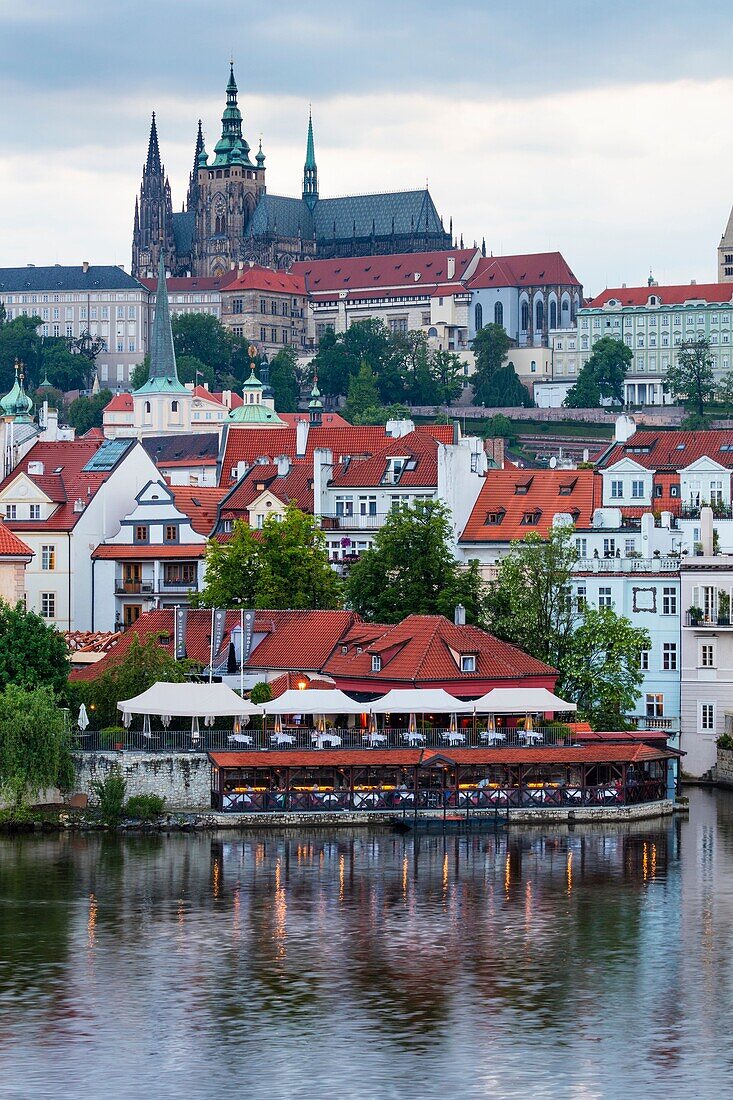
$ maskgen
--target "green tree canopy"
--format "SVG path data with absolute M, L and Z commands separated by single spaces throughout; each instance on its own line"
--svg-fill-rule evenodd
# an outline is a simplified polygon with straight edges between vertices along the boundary
M 477 332 L 472 343 L 472 348 L 475 358 L 475 369 L 472 381 L 475 403 L 491 406 L 492 402 L 486 398 L 494 395 L 494 387 L 490 391 L 494 377 L 504 365 L 510 347 L 512 343 L 503 326 L 495 323 L 490 323 Z
M 481 389 L 481 402 L 488 407 L 532 407 L 534 403 L 528 391 L 518 378 L 513 364 L 510 362 L 496 371 Z
M 694 340 L 685 341 L 680 345 L 677 355 L 667 370 L 664 387 L 678 400 L 683 402 L 687 411 L 695 417 L 695 426 L 703 427 L 707 422 L 706 407 L 714 396 L 716 387 L 713 373 L 712 358 L 709 341 L 702 336 Z
M 240 604 L 257 608 L 332 609 L 342 606 L 340 580 L 329 563 L 325 537 L 313 516 L 303 513 L 292 503 L 287 506 L 284 518 L 268 517 L 260 531 L 255 532 L 240 520 L 235 524 L 231 539 L 223 544 L 213 540 L 207 546 L 205 587 L 195 598 L 195 605 L 209 607 L 231 607 Z
M 412 414 L 408 407 L 399 404 L 386 407 L 382 406 L 370 406 L 366 408 L 359 414 L 355 414 L 351 419 L 352 423 L 356 425 L 386 425 L 388 421 L 410 419 Z
M 42 341 L 41 372 L 47 376 L 52 385 L 64 392 L 76 389 L 83 389 L 88 387 L 92 366 L 87 357 L 72 352 L 69 340 L 49 338 Z
M 463 364 L 459 356 L 453 352 L 441 349 L 437 349 L 430 354 L 430 372 L 437 391 L 437 399 L 436 403 L 449 406 L 459 397 L 462 390 Z M 429 404 L 434 403 L 429 401 L 416 401 L 415 404 Z
M 592 354 L 579 373 L 577 380 L 565 398 L 564 406 L 572 408 L 599 407 L 602 401 L 608 401 L 620 404 L 624 404 L 624 382 L 627 371 L 633 357 L 631 349 L 621 340 L 610 337 L 603 337 L 594 344 Z
M 582 620 L 573 634 L 570 646 L 562 664 L 561 692 L 577 703 L 580 713 L 597 729 L 615 730 L 625 728 L 628 721 L 624 716 L 634 710 L 643 678 L 641 670 L 641 652 L 651 646 L 650 636 L 646 630 L 633 627 L 629 619 L 618 615 L 610 608 L 586 608 Z
M 449 509 L 440 501 L 416 501 L 414 506 L 397 509 L 388 516 L 384 525 L 375 536 L 372 548 L 363 552 L 351 569 L 346 585 L 347 604 L 366 619 L 391 623 L 397 622 L 410 614 L 443 614 L 452 619 L 457 604 L 464 604 L 469 623 L 481 623 L 483 616 L 483 601 L 480 576 L 476 561 L 464 567 L 454 560 L 452 549 L 453 535 Z
M 345 413 L 347 419 L 352 420 L 360 415 L 367 409 L 371 409 L 380 404 L 380 399 L 375 376 L 367 362 L 362 362 L 359 372 L 350 378 Z
M 68 650 L 63 635 L 47 624 L 44 619 L 32 612 L 26 611 L 20 603 L 13 606 L 0 599 L 0 693 L 10 684 L 30 690 L 46 686 L 61 694 L 65 691 L 69 667 Z
M 112 398 L 112 392 L 108 389 L 103 389 L 91 397 L 81 396 L 72 401 L 66 412 L 67 423 L 76 430 L 77 435 L 82 435 L 94 427 L 101 427 L 103 422 L 103 410 Z
M 235 353 L 243 347 L 243 340 L 232 335 L 214 315 L 199 313 L 175 315 L 172 319 L 172 328 L 176 357 L 193 357 L 212 369 L 216 377 L 231 371 Z
M 487 421 L 484 432 L 485 438 L 503 438 L 509 441 L 515 441 L 517 437 L 517 427 L 515 422 L 503 414 L 496 414 Z
M 188 680 L 197 667 L 193 662 L 186 660 L 177 661 L 159 641 L 157 636 L 149 634 L 142 639 L 135 633 L 129 648 L 121 661 L 94 680 L 73 684 L 75 702 L 85 702 L 94 725 L 101 728 L 119 725 L 121 716 L 116 704 L 120 701 L 135 697 L 159 681 L 179 683 Z
M 285 412 L 297 412 L 300 393 L 300 389 L 297 376 L 297 355 L 292 345 L 279 350 L 269 363 L 270 377 L 270 384 L 273 391 L 276 411 Z
M 0 792 L 17 806 L 48 788 L 57 786 L 64 790 L 70 789 L 74 779 L 74 769 L 64 715 L 50 687 L 41 687 L 30 690 L 17 684 L 9 684 L 0 695 Z
M 37 316 L 20 316 L 11 321 L 0 324 L 0 389 L 3 394 L 9 391 L 14 379 L 14 364 L 17 359 L 23 366 L 27 385 L 33 389 L 43 379 L 40 371 L 41 361 L 41 341 L 37 330 L 42 320 Z

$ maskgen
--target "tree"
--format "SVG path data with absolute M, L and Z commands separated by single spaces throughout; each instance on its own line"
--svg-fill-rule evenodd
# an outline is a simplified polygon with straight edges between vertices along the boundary
M 633 358 L 631 349 L 622 341 L 609 337 L 603 337 L 594 344 L 592 354 L 579 373 L 577 381 L 565 398 L 564 406 L 574 408 L 599 407 L 603 401 L 624 404 L 624 382 L 627 370 Z M 585 403 L 592 400 L 592 404 Z
M 476 561 L 464 567 L 454 559 L 452 551 L 453 534 L 449 509 L 443 503 L 428 500 L 393 511 L 375 537 L 372 548 L 364 551 L 351 569 L 346 585 L 346 604 L 367 619 L 391 623 L 399 621 L 409 614 L 444 614 L 452 619 L 456 604 L 463 604 L 469 622 L 481 623 L 483 616 L 483 601 L 480 576 Z
M 41 379 L 40 369 L 41 349 L 41 341 L 37 330 L 42 321 L 39 316 L 20 316 L 11 321 L 0 325 L 0 388 L 4 394 L 11 388 L 14 378 L 14 367 L 16 360 L 22 364 L 25 374 L 26 384 L 32 388 L 36 386 Z
M 565 526 L 554 526 L 547 537 L 534 533 L 519 541 L 513 542 L 508 553 L 499 564 L 497 578 L 489 588 L 488 609 L 490 628 L 497 636 L 520 647 L 538 659 L 556 668 L 560 668 L 567 652 L 576 620 L 570 602 L 570 586 L 573 568 L 578 556 L 573 540 L 573 528 Z
M 57 787 L 67 791 L 74 783 L 74 770 L 65 718 L 50 687 L 41 687 L 30 690 L 12 683 L 0 695 L 0 789 L 5 797 L 10 798 L 15 806 L 19 806 L 28 798 L 33 798 L 46 788 Z
M 160 681 L 179 683 L 188 680 L 197 667 L 193 662 L 186 660 L 176 660 L 153 634 L 146 635 L 142 641 L 136 632 L 122 660 L 96 679 L 74 685 L 77 701 L 83 701 L 94 715 L 94 722 L 101 727 L 118 725 L 121 717 L 116 702 L 134 697 Z
M 300 394 L 300 390 L 297 375 L 297 356 L 294 348 L 290 346 L 278 351 L 269 363 L 269 377 L 274 396 L 275 406 L 278 411 L 287 412 L 293 412 L 297 411 Z
M 147 381 L 149 377 L 150 358 L 147 354 L 142 361 L 134 367 L 130 379 L 130 386 L 133 391 L 140 389 Z
M 41 371 L 55 387 L 64 392 L 77 389 L 82 389 L 87 386 L 90 367 L 88 359 L 71 351 L 70 342 L 62 338 L 51 338 L 43 341 L 41 352 Z
M 373 408 L 381 403 L 374 373 L 366 362 L 362 362 L 360 369 L 357 375 L 350 377 L 345 413 L 347 419 L 352 420 L 362 414 L 364 410 Z
M 491 405 L 487 397 L 487 391 L 494 377 L 503 365 L 512 342 L 502 325 L 490 323 L 478 331 L 473 340 L 472 347 L 475 358 L 475 370 L 472 380 L 475 402 Z
M 25 609 L 19 602 L 15 607 L 0 599 L 0 693 L 11 684 L 30 691 L 41 687 L 47 687 L 58 693 L 63 693 L 66 687 L 69 668 L 68 650 L 63 635 L 50 626 L 39 616 Z
M 380 392 L 380 401 L 387 403 L 400 399 L 403 390 L 394 393 L 394 379 L 392 369 L 396 359 L 394 341 L 384 323 L 378 319 L 372 318 L 354 323 L 343 333 L 326 332 L 321 338 L 318 351 L 312 362 L 312 367 L 318 375 L 320 385 L 324 393 L 335 395 L 347 395 L 351 377 L 357 374 L 365 361 L 377 377 L 385 382 L 385 390 Z
M 489 407 L 532 407 L 534 403 L 528 391 L 519 379 L 512 363 L 498 369 L 484 385 L 481 391 L 481 402 Z
M 272 700 L 272 690 L 270 684 L 266 681 L 260 681 L 252 687 L 250 694 L 250 701 L 257 706 Z
M 503 438 L 511 443 L 517 440 L 517 430 L 515 422 L 503 414 L 496 414 L 487 421 L 484 432 L 485 438 Z
M 379 406 L 370 406 L 364 409 L 360 414 L 356 415 L 352 418 L 352 423 L 356 425 L 386 425 L 388 421 L 410 419 L 411 415 L 410 409 L 403 405 L 390 405 L 389 407 Z
M 103 410 L 113 397 L 112 392 L 108 389 L 103 389 L 91 397 L 80 396 L 70 403 L 66 415 L 66 419 L 69 425 L 75 429 L 78 435 L 82 435 L 94 427 L 101 427 L 103 422 Z
M 450 406 L 460 395 L 462 388 L 463 364 L 458 355 L 453 352 L 437 348 L 430 356 L 430 371 L 438 390 L 438 403 Z
M 697 339 L 683 342 L 673 363 L 668 367 L 665 380 L 665 386 L 677 400 L 681 400 L 696 419 L 696 426 L 703 426 L 707 423 L 706 406 L 712 400 L 715 393 L 715 385 L 709 341 L 702 336 Z
M 574 632 L 569 649 L 562 663 L 561 693 L 576 702 L 584 717 L 597 729 L 624 729 L 626 724 L 625 715 L 634 710 L 643 678 L 641 670 L 641 652 L 651 646 L 651 638 L 646 630 L 633 627 L 629 619 L 618 615 L 610 608 L 586 609 L 581 623 Z
M 183 384 L 192 383 L 196 385 L 208 384 L 209 388 L 213 390 L 217 384 L 214 369 L 209 365 L 196 357 L 187 355 L 176 356 L 177 371 L 179 379 Z M 141 363 L 136 365 L 131 376 L 131 387 L 133 391 L 142 387 L 149 378 L 150 356 L 146 355 Z
M 341 582 L 329 563 L 325 537 L 313 516 L 302 513 L 294 503 L 289 503 L 283 517 L 271 516 L 266 519 L 262 529 L 256 533 L 240 520 L 235 524 L 231 539 L 223 544 L 213 540 L 207 546 L 205 588 L 195 596 L 195 605 L 206 607 L 230 607 L 238 604 L 258 608 L 331 609 L 341 607 Z
M 211 367 L 217 377 L 231 371 L 236 352 L 243 347 L 243 341 L 233 336 L 221 323 L 217 318 L 210 314 L 193 313 L 175 315 L 172 319 L 172 330 L 176 357 L 192 357 Z

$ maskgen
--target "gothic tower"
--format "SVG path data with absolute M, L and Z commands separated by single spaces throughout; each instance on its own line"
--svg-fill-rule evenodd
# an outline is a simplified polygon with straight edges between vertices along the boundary
M 250 147 L 242 133 L 242 118 L 237 101 L 237 88 L 232 65 L 226 92 L 226 107 L 223 114 L 221 136 L 215 147 L 214 158 L 210 164 L 202 144 L 197 160 L 196 185 L 196 222 L 194 239 L 193 274 L 200 276 L 220 276 L 243 256 L 243 242 L 249 222 L 260 198 L 265 192 L 264 154 L 257 156 L 254 164 L 250 158 Z
M 199 159 L 204 151 L 204 144 L 201 119 L 199 119 L 192 170 L 189 176 L 188 190 L 186 204 L 186 211 L 195 213 L 198 199 L 198 171 Z
M 312 114 L 309 108 L 309 117 L 306 156 L 304 168 L 302 198 L 312 212 L 318 200 L 318 186 L 317 167 L 315 158 L 312 119 Z
M 132 276 L 139 278 L 156 276 L 161 250 L 167 270 L 174 270 L 176 262 L 170 185 L 161 161 L 155 116 L 153 112 L 146 163 L 143 170 L 139 199 L 136 199 L 134 221 L 132 260 Z

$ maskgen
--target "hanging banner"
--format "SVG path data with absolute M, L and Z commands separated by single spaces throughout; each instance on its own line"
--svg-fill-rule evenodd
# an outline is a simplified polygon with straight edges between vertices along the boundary
M 241 665 L 246 664 L 251 650 L 254 628 L 255 614 L 254 610 L 245 610 L 242 616 L 243 636 L 241 644 L 242 648 Z
M 175 660 L 186 659 L 186 629 L 188 609 L 188 605 L 176 605 L 175 610 Z
M 213 615 L 212 651 L 214 663 L 216 661 L 222 646 L 225 628 L 226 616 L 226 609 L 215 609 Z

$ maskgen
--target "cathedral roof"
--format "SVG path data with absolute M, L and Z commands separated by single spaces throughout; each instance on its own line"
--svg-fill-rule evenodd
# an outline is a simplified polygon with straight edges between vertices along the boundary
M 377 237 L 392 234 L 435 234 L 444 232 L 436 209 L 427 189 L 413 191 L 391 192 L 320 199 L 315 206 L 313 214 L 317 239 L 332 239 L 335 231 L 336 238 L 366 237 L 373 232 Z
M 286 238 L 290 237 L 295 238 L 300 234 L 303 239 L 312 239 L 314 234 L 314 226 L 312 214 L 307 204 L 300 198 L 282 196 L 266 193 L 259 201 L 252 216 L 248 229 L 255 237 L 263 236 L 269 233 Z
M 195 230 L 195 212 L 189 211 L 173 213 L 172 218 L 173 233 L 176 251 L 179 256 L 191 254 Z

